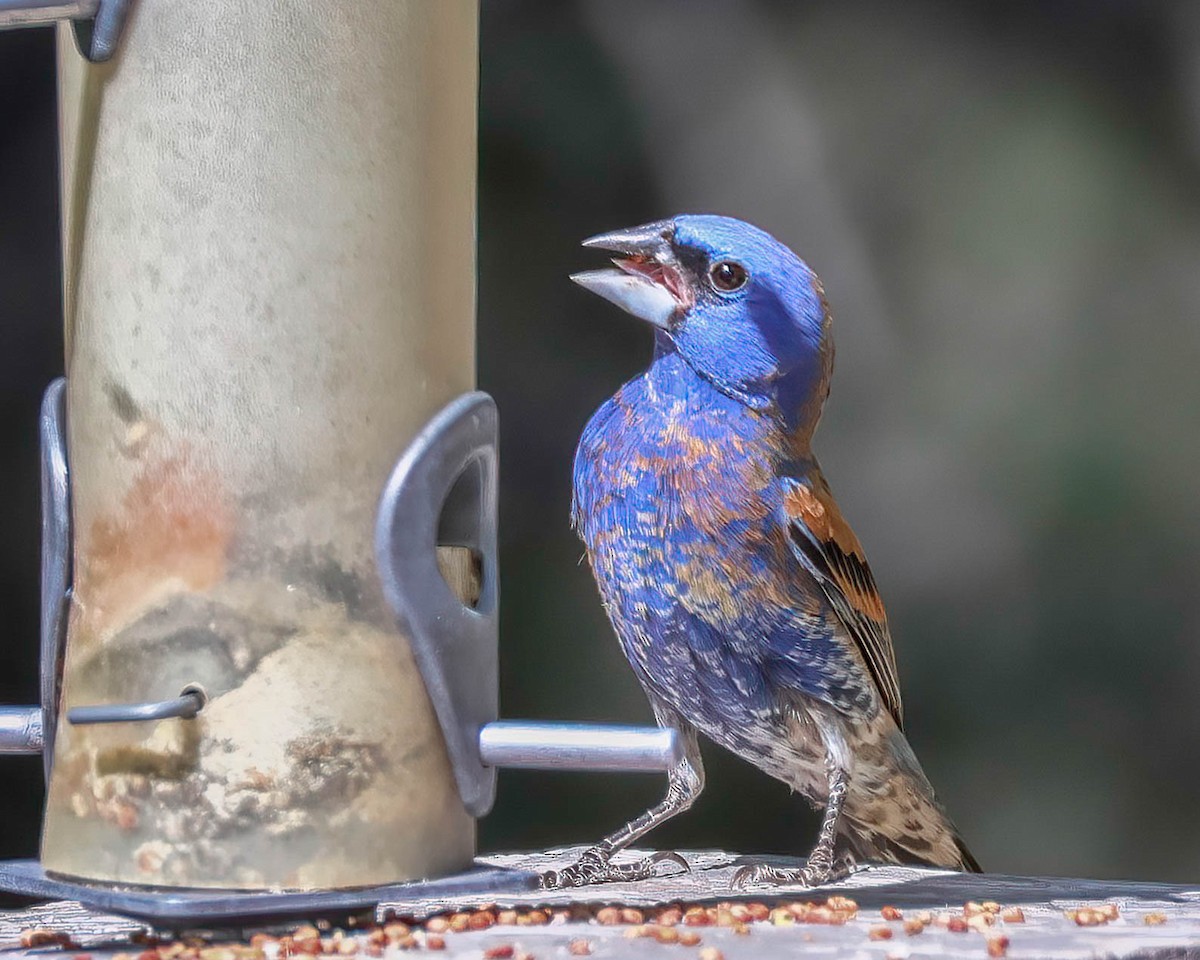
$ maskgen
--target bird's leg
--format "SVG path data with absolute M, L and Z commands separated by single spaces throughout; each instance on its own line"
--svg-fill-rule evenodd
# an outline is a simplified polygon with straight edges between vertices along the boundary
M 703 789 L 704 777 L 695 728 L 666 708 L 655 705 L 655 713 L 660 726 L 674 726 L 684 743 L 685 757 L 668 772 L 667 794 L 661 802 L 585 851 L 576 863 L 560 870 L 550 870 L 541 875 L 542 889 L 559 889 L 613 881 L 634 881 L 644 879 L 654 875 L 657 864 L 669 861 L 689 870 L 687 862 L 677 853 L 666 851 L 657 853 L 631 864 L 611 864 L 612 856 L 669 819 L 690 808 Z
M 832 883 L 845 877 L 851 870 L 845 861 L 835 861 L 834 854 L 838 823 L 848 790 L 849 776 L 845 769 L 827 752 L 826 761 L 828 780 L 828 799 L 818 838 L 803 868 L 795 869 L 777 868 L 765 863 L 752 864 L 739 869 L 732 879 L 733 886 L 739 888 L 754 885 L 802 885 L 812 887 Z

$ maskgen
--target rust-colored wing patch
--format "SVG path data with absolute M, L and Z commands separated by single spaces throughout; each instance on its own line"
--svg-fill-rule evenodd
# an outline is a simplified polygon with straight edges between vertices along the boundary
M 898 725 L 902 727 L 902 706 L 894 654 L 884 608 L 873 577 L 860 544 L 841 514 L 822 476 L 814 467 L 805 480 L 786 478 L 783 482 L 783 506 L 789 522 L 789 538 L 795 555 L 819 583 L 828 601 L 855 641 L 886 706 Z

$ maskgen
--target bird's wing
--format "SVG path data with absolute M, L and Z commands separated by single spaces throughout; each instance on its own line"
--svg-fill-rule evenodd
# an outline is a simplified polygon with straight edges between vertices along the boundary
M 886 707 L 898 725 L 902 727 L 902 706 L 893 647 L 882 602 L 861 546 L 840 512 L 819 470 L 814 466 L 801 478 L 783 478 L 783 504 L 790 544 L 796 557 L 820 585 L 830 605 L 856 643 Z

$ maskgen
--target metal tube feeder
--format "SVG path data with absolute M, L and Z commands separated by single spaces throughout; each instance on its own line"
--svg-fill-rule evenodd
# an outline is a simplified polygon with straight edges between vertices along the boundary
M 477 0 L 366 0 L 353 4 L 299 0 L 283 21 L 271 5 L 225 0 L 196 4 L 144 0 L 127 19 L 123 0 L 53 7 L 101 23 L 126 19 L 109 64 L 68 25 L 59 26 L 67 378 L 50 385 L 41 414 L 43 510 L 41 704 L 0 710 L 0 753 L 43 753 L 49 789 L 40 861 L 0 862 L 0 890 L 57 897 L 170 923 L 358 909 L 401 896 L 530 888 L 537 875 L 475 866 L 475 821 L 491 809 L 498 766 L 664 772 L 681 756 L 675 731 L 498 720 L 497 408 L 474 384 L 474 238 Z M 31 22 L 39 5 L 0 0 L 0 21 Z

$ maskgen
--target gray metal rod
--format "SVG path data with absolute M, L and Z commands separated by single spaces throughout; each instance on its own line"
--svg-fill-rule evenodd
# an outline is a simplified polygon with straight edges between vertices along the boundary
M 87 19 L 94 16 L 99 6 L 99 0 L 0 0 L 0 28 L 48 24 L 63 19 Z
M 188 692 L 176 698 L 160 701 L 138 703 L 114 704 L 74 707 L 68 713 L 68 720 L 73 725 L 80 725 L 152 721 L 173 718 L 193 719 L 204 705 L 204 698 L 198 693 Z
M 683 748 L 677 733 L 674 729 L 557 722 L 498 721 L 484 725 L 479 732 L 480 755 L 484 764 L 497 767 L 584 771 L 664 772 L 675 766 L 683 758 Z
M 32 706 L 2 706 L 0 710 L 0 755 L 40 754 L 43 750 L 44 742 L 41 707 Z

